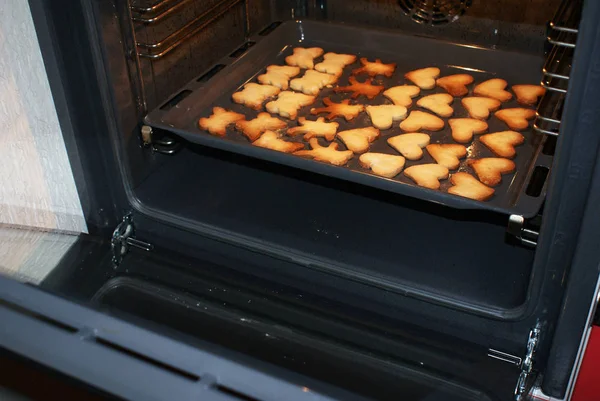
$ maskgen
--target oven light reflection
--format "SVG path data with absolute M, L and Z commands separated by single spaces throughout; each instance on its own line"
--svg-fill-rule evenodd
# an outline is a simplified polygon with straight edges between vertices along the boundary
M 463 70 L 473 72 L 478 72 L 485 73 L 486 71 L 478 69 L 466 67 L 459 66 L 453 65 L 449 65 L 449 67 Z

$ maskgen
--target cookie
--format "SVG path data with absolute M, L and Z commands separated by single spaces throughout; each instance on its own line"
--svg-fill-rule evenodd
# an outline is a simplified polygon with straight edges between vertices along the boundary
M 259 83 L 265 85 L 269 85 L 277 87 L 283 90 L 287 90 L 289 87 L 289 80 L 296 76 L 300 73 L 300 67 L 288 66 L 271 65 L 267 67 L 267 71 L 265 74 L 259 75 L 257 79 Z
M 445 124 L 443 120 L 436 116 L 422 111 L 415 110 L 410 113 L 408 117 L 400 124 L 400 128 L 405 131 L 410 131 L 412 132 L 422 130 L 438 131 L 442 129 Z
M 468 165 L 473 168 L 479 180 L 484 184 L 488 186 L 495 186 L 501 183 L 502 178 L 502 174 L 512 173 L 515 169 L 515 163 L 511 160 L 504 158 L 482 158 L 480 159 L 472 159 L 467 162 Z
M 264 101 L 279 94 L 280 89 L 274 86 L 268 85 L 263 85 L 255 83 L 249 83 L 245 85 L 243 90 L 233 94 L 232 98 L 235 103 L 242 104 L 256 110 L 260 110 Z
M 402 85 L 390 88 L 382 93 L 383 95 L 392 101 L 396 105 L 407 107 L 411 106 L 412 102 L 412 98 L 418 96 L 420 92 L 420 87 L 413 85 Z
M 422 89 L 431 89 L 435 87 L 436 83 L 436 79 L 440 74 L 440 69 L 435 67 L 430 67 L 407 72 L 404 77 L 409 80 Z
M 528 128 L 529 124 L 528 120 L 534 119 L 536 113 L 535 110 L 523 108 L 511 108 L 497 111 L 495 114 L 496 117 L 506 123 L 510 129 L 515 130 L 523 130 Z
M 273 150 L 286 153 L 292 153 L 301 149 L 305 147 L 302 143 L 298 143 L 288 142 L 280 138 L 279 134 L 272 131 L 266 131 L 261 137 L 252 143 L 252 145 Z
M 440 189 L 440 180 L 448 178 L 449 170 L 445 167 L 439 164 L 421 164 L 409 167 L 404 170 L 404 174 L 413 180 L 419 186 L 431 189 Z
M 538 102 L 538 98 L 542 96 L 546 93 L 546 89 L 539 85 L 516 85 L 512 86 L 512 91 L 516 94 L 518 102 L 525 105 L 534 105 Z
M 378 153 L 373 153 L 369 152 L 361 155 L 359 158 L 360 165 L 364 168 L 371 169 L 374 174 L 387 178 L 391 178 L 399 174 L 402 170 L 405 164 L 405 158 L 401 156 Z
M 448 189 L 448 193 L 471 199 L 479 201 L 483 201 L 487 200 L 493 196 L 495 190 L 485 185 L 469 174 L 464 172 L 459 172 L 454 174 L 453 174 L 450 180 L 453 186 Z
M 307 70 L 303 77 L 290 80 L 290 88 L 296 91 L 302 92 L 308 95 L 317 95 L 322 88 L 328 85 L 331 85 L 337 81 L 337 77 L 333 75 L 312 70 Z
M 514 131 L 504 131 L 483 135 L 479 138 L 482 143 L 498 156 L 508 158 L 512 158 L 516 155 L 516 151 L 515 147 L 523 143 L 525 139 L 523 135 Z
M 504 90 L 508 84 L 504 79 L 495 78 L 483 82 L 475 86 L 474 90 L 474 94 L 485 97 L 488 97 L 496 99 L 502 102 L 508 101 L 512 99 L 512 95 L 509 91 Z
M 312 149 L 310 150 L 301 150 L 294 153 L 294 155 L 305 157 L 339 166 L 345 165 L 353 156 L 354 154 L 351 150 L 339 151 L 337 149 L 339 145 L 335 142 L 326 147 L 322 147 L 316 138 L 310 138 L 309 143 Z
M 305 134 L 303 138 L 306 140 L 317 136 L 324 137 L 327 141 L 331 141 L 335 138 L 337 130 L 340 125 L 336 122 L 331 122 L 327 123 L 323 117 L 319 117 L 316 121 L 311 121 L 301 116 L 298 121 L 301 126 L 288 129 L 286 134 L 293 136 L 300 134 Z
M 213 114 L 207 118 L 199 118 L 199 127 L 214 135 L 223 137 L 226 133 L 226 129 L 229 125 L 245 119 L 245 115 L 231 111 L 227 111 L 226 109 L 219 107 L 213 107 Z
M 473 138 L 473 134 L 480 134 L 484 132 L 488 129 L 488 124 L 484 121 L 476 119 L 468 118 L 459 118 L 455 119 L 450 119 L 449 122 L 452 132 L 452 136 L 455 141 L 461 143 L 466 143 L 470 142 Z
M 467 153 L 466 147 L 462 145 L 454 144 L 431 144 L 426 146 L 426 148 L 429 153 L 437 163 L 451 170 L 457 169 L 460 164 L 460 159 L 465 157 Z
M 499 100 L 491 98 L 485 97 L 465 97 L 461 102 L 472 118 L 485 120 L 489 118 L 490 111 L 494 111 L 500 108 L 501 104 Z
M 342 87 L 338 87 L 333 90 L 337 93 L 342 92 L 353 92 L 352 98 L 357 98 L 361 95 L 365 96 L 369 99 L 373 99 L 386 88 L 383 86 L 373 85 L 370 83 L 374 80 L 372 78 L 368 79 L 363 83 L 358 82 L 352 75 L 349 79 L 350 85 Z
M 442 94 L 435 94 L 423 97 L 417 101 L 417 105 L 421 107 L 429 110 L 433 112 L 442 117 L 449 117 L 453 114 L 454 110 L 450 105 L 453 101 L 453 96 L 449 94 Z
M 348 65 L 354 63 L 356 60 L 356 56 L 347 54 L 326 53 L 324 56 L 324 61 L 315 65 L 315 70 L 326 73 L 334 75 L 338 77 L 343 74 L 343 69 Z
M 279 94 L 277 100 L 269 102 L 265 106 L 268 112 L 282 116 L 293 120 L 296 118 L 298 110 L 302 107 L 312 104 L 315 100 L 316 97 L 290 91 L 284 91 Z
M 347 148 L 355 153 L 362 153 L 366 152 L 369 148 L 371 142 L 378 138 L 380 134 L 379 130 L 373 127 L 368 127 L 364 128 L 361 128 L 343 131 L 340 132 L 336 135 L 343 141 Z
M 407 111 L 406 107 L 402 106 L 394 105 L 379 105 L 377 106 L 366 106 L 366 111 L 370 118 L 374 126 L 379 129 L 384 130 L 388 129 L 392 127 L 394 121 L 398 121 L 404 119 L 407 115 Z
M 291 66 L 296 66 L 305 69 L 314 69 L 314 59 L 321 56 L 323 53 L 323 49 L 318 47 L 308 48 L 297 47 L 293 49 L 293 55 L 289 56 L 285 58 L 287 64 Z
M 365 73 L 373 77 L 379 75 L 383 75 L 387 77 L 391 77 L 394 72 L 396 67 L 396 63 L 384 64 L 379 58 L 374 62 L 369 62 L 367 58 L 361 58 L 360 60 L 362 67 L 354 70 L 353 74 L 357 75 L 363 73 Z
M 250 141 L 254 141 L 259 138 L 262 133 L 269 130 L 278 130 L 286 127 L 287 123 L 277 118 L 273 117 L 268 113 L 262 112 L 254 119 L 249 121 L 241 120 L 237 122 L 235 126 L 237 130 L 241 131 Z
M 342 116 L 348 121 L 354 119 L 357 115 L 365 109 L 363 105 L 349 105 L 350 100 L 348 99 L 344 100 L 340 103 L 335 103 L 330 100 L 330 98 L 323 98 L 323 103 L 327 106 L 320 108 L 311 108 L 311 114 L 315 115 L 323 113 L 330 113 L 325 117 L 330 120 L 338 116 Z
M 467 85 L 471 84 L 474 80 L 472 76 L 468 74 L 456 74 L 436 79 L 436 85 L 444 89 L 451 95 L 455 97 L 460 97 L 466 95 L 469 91 Z
M 387 143 L 409 160 L 417 160 L 423 157 L 423 153 L 422 148 L 425 148 L 429 144 L 430 136 L 423 133 L 408 133 L 388 138 Z

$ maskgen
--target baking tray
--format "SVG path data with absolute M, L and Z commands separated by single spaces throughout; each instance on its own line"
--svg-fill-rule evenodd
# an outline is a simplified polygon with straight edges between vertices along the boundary
M 420 187 L 402 173 L 392 179 L 382 178 L 361 167 L 357 154 L 344 168 L 254 146 L 231 126 L 224 138 L 213 136 L 198 127 L 198 118 L 210 116 L 213 106 L 220 106 L 246 115 L 248 120 L 253 118 L 260 112 L 232 102 L 231 95 L 264 71 L 266 66 L 273 64 L 285 65 L 285 56 L 291 55 L 293 47 L 321 47 L 326 51 L 354 54 L 373 60 L 379 57 L 384 63 L 397 62 L 396 71 L 390 79 L 378 75 L 373 83 L 390 87 L 407 83 L 403 76 L 407 71 L 432 66 L 440 68 L 442 76 L 458 73 L 472 74 L 476 81 L 470 87 L 489 78 L 498 77 L 507 80 L 509 84 L 540 82 L 543 60 L 541 56 L 454 43 L 399 33 L 325 22 L 305 20 L 285 22 L 267 34 L 252 37 L 242 48 L 234 52 L 206 73 L 190 82 L 167 101 L 146 116 L 145 123 L 153 127 L 169 131 L 191 142 L 266 160 L 436 203 L 459 209 L 484 209 L 506 214 L 517 214 L 528 218 L 537 214 L 545 198 L 547 175 L 551 169 L 552 156 L 542 152 L 546 137 L 529 128 L 521 133 L 526 137 L 525 143 L 517 148 L 515 174 L 504 176 L 493 197 L 485 203 L 449 194 L 450 180 L 442 180 L 440 190 L 432 190 Z M 399 154 L 387 144 L 387 138 L 403 133 L 396 122 L 392 129 L 381 131 L 381 137 L 371 144 L 370 152 Z M 468 157 L 462 161 L 458 171 L 474 172 L 465 164 L 467 159 L 494 156 L 476 137 L 468 147 Z M 313 105 L 300 109 L 297 117 L 310 116 L 310 107 L 321 107 L 323 98 L 330 97 L 335 103 L 347 98 L 352 94 L 333 92 L 333 88 L 324 88 Z M 341 118 L 334 119 L 340 124 L 339 131 L 372 125 L 367 113 L 362 113 L 350 123 Z M 431 143 L 454 143 L 447 123 L 445 128 L 438 132 L 422 131 L 431 135 Z M 392 104 L 382 94 L 371 100 L 362 96 L 354 102 L 367 105 Z M 490 132 L 508 130 L 507 125 L 492 116 L 488 121 Z M 460 103 L 461 98 L 455 98 L 452 106 L 455 111 L 453 118 L 469 117 Z M 345 68 L 337 84 L 346 85 L 353 69 L 359 66 L 358 62 Z M 422 160 L 406 162 L 405 169 L 416 164 L 435 163 L 425 150 Z M 422 91 L 420 96 L 445 92 L 440 87 L 429 91 Z M 503 108 L 522 107 L 514 100 L 503 104 Z M 287 140 L 307 143 L 300 137 L 286 137 Z M 297 125 L 296 121 L 284 120 L 292 127 Z M 416 97 L 409 111 L 416 109 Z M 360 82 L 368 77 L 364 74 L 358 77 Z M 343 143 L 337 139 L 341 149 L 345 149 Z

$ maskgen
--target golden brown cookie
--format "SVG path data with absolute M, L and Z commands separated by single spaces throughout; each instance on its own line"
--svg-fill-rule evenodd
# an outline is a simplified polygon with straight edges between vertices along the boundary
M 407 116 L 407 111 L 406 107 L 402 106 L 394 105 L 379 105 L 377 106 L 366 106 L 366 111 L 370 118 L 374 126 L 379 129 L 384 130 L 388 129 L 392 127 L 394 121 L 399 121 L 403 119 Z
M 415 160 L 422 158 L 423 154 L 422 148 L 424 148 L 429 144 L 430 136 L 423 133 L 408 133 L 388 138 L 387 143 L 404 156 L 406 159 Z
M 504 131 L 483 135 L 479 138 L 482 143 L 498 156 L 508 158 L 512 158 L 516 155 L 516 151 L 515 147 L 523 143 L 525 139 L 523 135 L 514 131 Z
M 495 191 L 494 189 L 488 187 L 480 182 L 470 174 L 463 172 L 458 172 L 451 176 L 450 180 L 453 186 L 448 189 L 448 193 L 480 201 L 485 201 L 492 197 Z
M 431 144 L 426 146 L 426 148 L 429 153 L 438 164 L 442 165 L 451 170 L 457 169 L 460 164 L 460 159 L 465 157 L 467 153 L 465 146 L 456 144 Z
M 453 96 L 449 94 L 435 94 L 426 96 L 422 98 L 417 101 L 417 105 L 421 107 L 429 110 L 433 112 L 442 117 L 449 117 L 453 114 L 454 110 L 450 105 L 453 101 Z
M 360 165 L 364 168 L 371 169 L 374 174 L 388 178 L 391 178 L 399 174 L 402 170 L 405 164 L 405 158 L 401 156 L 370 152 L 361 155 L 359 158 Z
M 223 137 L 226 133 L 226 129 L 228 125 L 235 123 L 246 118 L 244 115 L 236 112 L 230 111 L 220 107 L 213 107 L 213 114 L 207 118 L 199 118 L 199 127 L 214 135 Z
M 437 86 L 441 87 L 447 91 L 451 95 L 455 97 L 460 97 L 466 95 L 469 91 L 467 85 L 471 84 L 474 80 L 472 76 L 468 74 L 456 74 L 437 79 L 436 82 Z
M 483 97 L 465 97 L 461 102 L 472 118 L 480 119 L 484 120 L 489 118 L 490 111 L 494 111 L 500 108 L 501 104 L 499 100 L 491 98 Z
M 443 120 L 436 116 L 422 111 L 415 110 L 410 113 L 408 117 L 400 124 L 400 128 L 404 131 L 408 131 L 415 132 L 413 131 L 423 130 L 438 131 L 442 129 L 445 124 Z
M 264 101 L 276 95 L 280 92 L 280 89 L 274 86 L 268 85 L 263 85 L 255 83 L 247 83 L 242 91 L 237 92 L 232 95 L 232 98 L 235 103 L 242 104 L 256 110 L 260 110 Z
M 348 121 L 354 119 L 357 115 L 365 109 L 363 105 L 349 105 L 350 100 L 348 99 L 344 100 L 340 103 L 335 103 L 330 100 L 330 98 L 324 98 L 323 101 L 326 107 L 318 108 L 311 108 L 311 114 L 316 115 L 322 113 L 327 113 L 329 114 L 325 117 L 330 120 L 338 116 L 342 116 Z
M 536 113 L 535 110 L 523 108 L 511 108 L 507 109 L 500 110 L 495 113 L 495 116 L 506 123 L 510 129 L 515 130 L 523 130 L 528 128 L 529 124 L 528 120 L 534 119 Z
M 508 85 L 506 81 L 498 78 L 494 78 L 483 82 L 475 86 L 474 90 L 474 94 L 485 97 L 490 97 L 498 100 L 504 102 L 508 101 L 512 98 L 512 94 L 504 89 Z
M 340 132 L 336 135 L 343 141 L 347 148 L 355 153 L 363 153 L 368 151 L 371 142 L 378 138 L 380 134 L 379 130 L 373 127 L 367 127 L 365 128 L 361 128 L 343 131 Z
M 448 178 L 449 170 L 445 167 L 439 164 L 421 164 L 409 167 L 404 170 L 404 174 L 413 180 L 417 185 L 431 189 L 440 189 L 440 180 Z
M 277 100 L 266 103 L 266 108 L 270 113 L 279 115 L 293 120 L 296 118 L 298 110 L 302 107 L 312 104 L 315 100 L 315 96 L 307 95 L 290 91 L 284 91 L 279 94 Z
M 271 65 L 267 67 L 267 71 L 265 74 L 259 75 L 257 79 L 259 83 L 265 85 L 269 85 L 277 87 L 283 90 L 287 90 L 289 87 L 289 80 L 296 76 L 300 73 L 300 67 L 288 66 Z
M 326 86 L 331 85 L 336 82 L 337 78 L 336 76 L 312 70 L 307 70 L 303 77 L 290 80 L 290 88 L 296 91 L 302 92 L 308 95 L 317 95 L 322 88 Z
M 262 112 L 254 119 L 249 121 L 241 120 L 236 123 L 236 129 L 240 131 L 251 141 L 258 139 L 263 132 L 282 129 L 286 127 L 287 123 L 277 118 L 273 117 L 268 113 Z
M 515 169 L 515 163 L 511 160 L 504 158 L 483 158 L 479 159 L 472 159 L 467 162 L 468 165 L 472 167 L 480 181 L 487 186 L 495 186 L 501 183 L 502 178 L 502 174 L 512 173 Z
M 469 118 L 458 118 L 456 119 L 450 119 L 449 124 L 452 130 L 452 136 L 455 141 L 461 143 L 466 143 L 470 142 L 473 138 L 473 134 L 480 134 L 484 132 L 488 129 L 488 125 L 485 121 Z
M 315 70 L 326 73 L 334 75 L 338 77 L 343 74 L 343 69 L 348 65 L 354 63 L 356 60 L 356 56 L 347 54 L 338 54 L 329 52 L 324 55 L 324 61 L 315 65 Z
M 383 95 L 392 101 L 396 105 L 407 107 L 411 106 L 412 102 L 412 98 L 418 96 L 420 92 L 420 87 L 413 85 L 402 85 L 390 88 L 383 93 Z
M 512 86 L 512 91 L 516 94 L 518 102 L 525 105 L 534 105 L 538 102 L 538 98 L 542 96 L 546 93 L 546 89 L 539 85 L 516 85 Z
M 345 165 L 353 156 L 354 154 L 351 150 L 341 151 L 337 150 L 338 146 L 335 142 L 326 147 L 322 147 L 316 138 L 311 138 L 309 141 L 312 150 L 301 150 L 294 153 L 296 155 L 313 159 L 319 161 L 328 163 L 339 166 Z
M 272 131 L 266 131 L 261 137 L 252 143 L 252 145 L 277 151 L 287 153 L 292 153 L 301 149 L 305 147 L 302 143 L 298 143 L 288 142 L 280 138 L 280 135 Z
M 365 96 L 369 99 L 373 99 L 386 88 L 383 86 L 373 85 L 370 83 L 374 80 L 371 78 L 362 83 L 357 81 L 355 77 L 351 76 L 349 79 L 350 84 L 349 86 L 337 87 L 333 91 L 337 93 L 342 92 L 353 92 L 352 98 L 357 98 L 361 95 Z
M 298 120 L 300 126 L 288 129 L 286 134 L 293 136 L 300 134 L 305 134 L 303 138 L 306 140 L 317 136 L 324 137 L 327 141 L 331 141 L 335 138 L 337 130 L 340 125 L 336 122 L 325 122 L 325 118 L 320 117 L 315 121 L 311 121 L 301 116 Z
M 405 78 L 416 84 L 416 85 L 422 89 L 430 89 L 434 88 L 436 83 L 436 79 L 440 74 L 440 69 L 435 67 L 430 67 L 411 71 L 405 74 Z
M 374 62 L 369 62 L 367 58 L 361 58 L 360 60 L 362 67 L 354 70 L 353 74 L 357 75 L 363 73 L 365 73 L 373 77 L 379 75 L 383 75 L 387 77 L 391 77 L 396 67 L 396 63 L 383 64 L 379 58 Z
M 293 55 L 285 57 L 286 63 L 291 66 L 297 66 L 304 69 L 314 69 L 314 59 L 321 56 L 323 53 L 323 49 L 318 47 L 308 48 L 297 47 L 293 49 Z

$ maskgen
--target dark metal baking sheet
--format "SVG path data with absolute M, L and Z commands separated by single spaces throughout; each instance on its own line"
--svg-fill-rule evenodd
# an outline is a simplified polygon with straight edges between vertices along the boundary
M 241 134 L 230 127 L 224 138 L 213 136 L 198 127 L 198 118 L 210 116 L 213 106 L 221 106 L 246 115 L 248 120 L 254 118 L 259 112 L 231 102 L 231 94 L 263 72 L 266 66 L 273 64 L 285 65 L 285 56 L 290 55 L 294 46 L 318 46 L 327 51 L 348 53 L 367 58 L 398 63 L 392 78 L 377 76 L 374 82 L 389 87 L 409 83 L 403 78 L 404 73 L 414 69 L 435 66 L 440 67 L 442 76 L 457 73 L 467 73 L 474 76 L 476 84 L 492 77 L 504 78 L 511 85 L 523 83 L 536 83 L 540 81 L 543 60 L 541 56 L 498 50 L 494 50 L 390 32 L 315 21 L 290 21 L 283 24 L 266 37 L 250 38 L 256 44 L 240 57 L 223 60 L 221 70 L 209 80 L 198 78 L 186 85 L 187 96 L 174 106 L 157 108 L 144 119 L 147 125 L 170 131 L 191 142 L 242 154 L 322 174 L 461 209 L 484 209 L 502 213 L 532 217 L 538 212 L 545 197 L 546 187 L 545 182 L 538 197 L 527 195 L 526 190 L 536 165 L 550 170 L 552 157 L 541 152 L 546 138 L 530 128 L 522 132 L 526 139 L 525 143 L 517 148 L 516 173 L 504 176 L 491 200 L 480 202 L 446 193 L 451 184 L 449 180 L 443 180 L 440 190 L 431 190 L 420 187 L 402 173 L 392 179 L 381 178 L 360 167 L 357 154 L 344 168 L 254 146 Z M 395 122 L 393 129 L 381 131 L 381 137 L 371 145 L 370 151 L 394 154 L 399 154 L 387 144 L 387 138 L 403 133 Z M 322 99 L 329 96 L 335 101 L 348 98 L 350 94 L 335 94 L 332 88 L 324 88 L 314 104 L 300 109 L 298 116 L 310 116 L 310 108 L 322 106 Z M 495 156 L 477 139 L 477 135 L 468 148 L 468 159 Z M 362 113 L 350 123 L 338 118 L 339 131 L 372 125 L 366 113 Z M 431 134 L 431 143 L 454 143 L 448 124 L 439 132 L 422 131 Z M 391 104 L 382 94 L 371 100 L 361 96 L 356 102 L 367 105 Z M 488 121 L 490 132 L 508 130 L 507 125 L 492 116 Z M 455 111 L 453 118 L 469 117 L 456 97 L 452 105 Z M 347 67 L 338 81 L 338 85 L 346 85 L 352 70 L 358 66 L 358 62 Z M 407 161 L 405 168 L 413 165 L 435 162 L 425 151 L 424 157 L 417 161 Z M 439 87 L 429 91 L 422 91 L 420 96 L 443 92 Z M 513 100 L 503 104 L 503 108 L 521 107 Z M 464 159 L 458 171 L 472 172 Z M 288 141 L 304 142 L 301 136 L 294 138 L 285 136 Z M 297 122 L 284 119 L 290 127 L 296 126 Z M 409 111 L 417 109 L 416 98 Z M 341 149 L 345 149 L 343 143 L 337 139 Z M 362 74 L 358 81 L 368 78 Z

